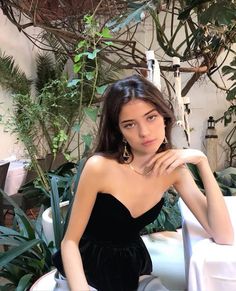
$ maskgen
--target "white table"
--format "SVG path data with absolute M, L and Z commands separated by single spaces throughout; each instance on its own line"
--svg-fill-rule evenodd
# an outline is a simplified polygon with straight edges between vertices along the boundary
M 236 241 L 233 246 L 223 245 L 219 245 L 213 242 L 194 216 L 180 198 L 180 206 L 183 219 L 183 238 L 185 259 L 186 275 L 188 282 L 188 291 L 236 291 Z M 236 196 L 227 196 L 225 199 L 233 224 L 235 234 L 236 236 Z

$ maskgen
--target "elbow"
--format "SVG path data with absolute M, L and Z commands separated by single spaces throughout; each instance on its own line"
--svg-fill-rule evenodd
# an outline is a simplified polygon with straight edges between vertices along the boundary
M 223 245 L 230 245 L 230 246 L 234 244 L 234 239 L 213 239 L 216 244 Z
M 234 234 L 233 232 L 231 233 L 225 234 L 225 235 L 223 234 L 215 236 L 213 236 L 213 239 L 216 244 L 225 245 L 233 245 L 234 243 Z
M 71 239 L 68 239 L 64 237 L 60 244 L 61 248 L 62 251 L 68 249 L 74 248 L 78 249 L 79 242 L 76 241 Z

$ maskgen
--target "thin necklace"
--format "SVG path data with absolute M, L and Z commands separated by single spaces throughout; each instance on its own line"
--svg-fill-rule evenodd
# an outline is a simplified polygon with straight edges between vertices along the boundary
M 140 175 L 145 176 L 149 175 L 151 173 L 152 169 L 147 172 L 144 172 L 142 173 L 135 169 L 131 164 L 130 162 L 128 165 L 131 170 Z

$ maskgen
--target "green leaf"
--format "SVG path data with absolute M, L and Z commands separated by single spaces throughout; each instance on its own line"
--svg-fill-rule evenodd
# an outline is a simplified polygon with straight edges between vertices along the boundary
M 14 248 L 12 248 L 6 252 L 2 255 L 1 254 L 0 261 L 0 268 L 4 267 L 6 265 L 19 256 L 25 252 L 29 250 L 33 247 L 41 243 L 41 240 L 39 239 L 35 239 L 27 242 L 25 242 L 18 246 Z
M 97 57 L 97 53 L 101 50 L 99 49 L 95 49 L 94 51 L 90 53 L 89 51 L 87 54 L 88 59 L 91 59 L 92 60 L 96 58 Z
M 111 22 L 107 23 L 107 26 L 111 28 L 112 32 L 116 32 L 122 29 L 130 24 L 131 22 L 138 23 L 141 21 L 141 17 L 140 17 L 142 12 L 148 10 L 146 9 L 150 8 L 150 3 L 148 0 L 147 2 L 145 1 L 144 5 L 142 2 L 141 4 L 137 3 L 133 3 L 134 5 L 132 7 L 130 6 L 125 15 L 121 15 L 118 19 L 119 20 L 115 22 L 112 20 Z
M 205 11 L 199 16 L 200 23 L 204 25 L 211 23 L 217 26 L 225 25 L 227 26 L 232 24 L 236 19 L 236 12 L 233 8 L 235 7 L 229 4 L 231 3 L 227 3 L 223 1 L 219 3 L 214 3 Z
M 201 177 L 198 170 L 197 166 L 189 163 L 187 165 L 192 174 L 195 181 L 199 188 L 202 190 L 204 189 L 204 185 L 203 185 Z
M 3 286 L 4 285 L 0 285 L 0 290 L 3 291 L 9 291 L 14 289 L 11 289 L 15 287 L 14 286 L 12 283 L 7 283 Z
M 74 79 L 70 81 L 69 81 L 67 85 L 68 88 L 75 86 L 82 80 L 78 79 Z
M 96 92 L 100 95 L 102 95 L 105 91 L 108 86 L 109 85 L 105 85 L 97 87 L 96 88 Z
M 51 179 L 51 205 L 52 209 L 53 229 L 54 231 L 55 245 L 58 250 L 60 247 L 61 242 L 63 233 L 63 229 L 61 217 L 60 208 L 60 201 L 58 187 L 58 180 L 54 175 Z
M 190 14 L 193 9 L 197 9 L 199 5 L 201 5 L 205 3 L 209 3 L 209 0 L 189 0 L 191 1 L 186 1 L 186 4 L 188 5 L 185 5 L 183 10 L 179 13 L 178 20 L 185 21 L 190 17 Z
M 76 55 L 75 54 L 74 61 L 76 63 L 78 63 L 83 55 L 85 54 L 81 53 Z
M 76 63 L 75 65 L 74 63 L 73 69 L 74 73 L 78 73 L 81 69 L 82 68 L 82 64 L 80 63 Z
M 104 44 L 106 44 L 108 46 L 112 45 L 114 43 L 111 41 L 105 41 Z
M 0 188 L 0 195 L 3 195 L 4 199 L 5 199 L 13 206 L 16 211 L 17 208 L 17 213 L 18 213 L 22 216 L 23 216 L 28 220 L 31 225 L 32 229 L 33 227 L 33 226 L 29 220 L 28 219 L 27 215 L 25 213 L 13 199 L 8 195 Z
M 29 286 L 30 288 L 30 283 L 31 279 L 33 276 L 33 274 L 27 274 L 22 277 L 21 278 L 16 289 L 16 291 L 25 291 Z
M 228 91 L 226 98 L 228 101 L 235 100 L 236 96 L 236 87 L 234 87 L 234 88 Z
M 2 226 L 0 226 L 0 229 L 1 235 L 7 235 L 16 236 L 20 236 L 20 234 L 16 231 L 10 228 Z
M 93 21 L 93 16 L 91 15 L 85 15 L 84 18 L 84 22 L 89 25 L 91 25 Z
M 92 121 L 96 122 L 97 118 L 98 112 L 99 109 L 96 107 L 85 107 L 84 110 L 85 115 L 89 117 Z
M 226 65 L 222 68 L 222 71 L 223 75 L 226 75 L 230 73 L 235 73 L 236 72 L 236 68 L 235 70 L 233 67 Z
M 92 142 L 92 135 L 90 134 L 86 134 L 88 135 L 82 135 L 82 139 L 87 147 L 91 147 L 90 146 Z
M 78 49 L 80 49 L 85 46 L 87 42 L 85 41 L 87 40 L 82 40 L 78 43 L 77 48 Z
M 30 93 L 30 86 L 32 82 L 31 80 L 27 79 L 26 74 L 20 69 L 18 65 L 16 65 L 14 58 L 11 56 L 6 55 L 0 51 L 0 80 L 1 86 L 7 90 L 9 90 L 13 93 L 20 93 L 24 95 Z
M 21 244 L 21 240 L 18 239 L 18 237 L 12 237 L 14 238 L 8 237 L 3 237 L 5 236 L 1 234 L 0 239 L 0 245 L 15 246 L 17 246 Z
M 85 77 L 86 75 L 86 79 L 90 81 L 90 80 L 94 79 L 95 73 L 95 71 L 90 71 L 92 72 L 86 72 Z
M 80 124 L 79 123 L 75 124 L 72 128 L 72 130 L 76 132 L 80 132 Z
M 105 27 L 102 29 L 101 36 L 104 38 L 111 38 L 112 36 L 110 33 L 110 32 L 109 28 Z
M 15 217 L 17 221 L 20 231 L 20 232 L 23 236 L 28 238 L 31 239 L 35 239 L 34 229 L 31 223 L 28 218 L 24 217 L 26 216 L 21 215 L 17 209 L 15 209 Z

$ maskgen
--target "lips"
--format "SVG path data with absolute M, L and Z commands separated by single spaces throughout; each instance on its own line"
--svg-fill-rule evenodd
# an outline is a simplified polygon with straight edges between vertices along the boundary
M 152 144 L 157 140 L 155 139 L 151 139 L 153 140 L 148 140 L 143 142 L 142 144 L 143 146 L 147 146 Z

